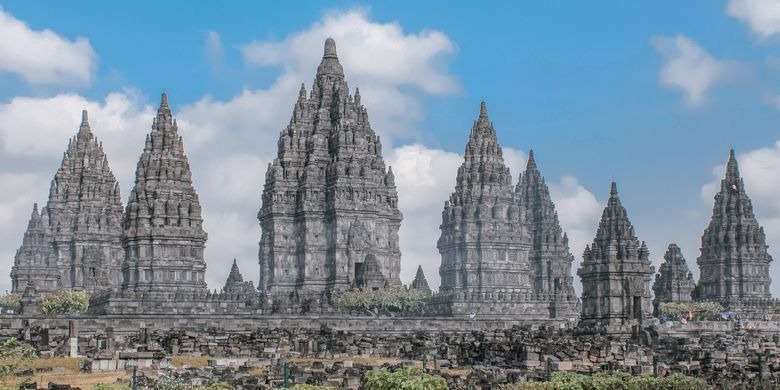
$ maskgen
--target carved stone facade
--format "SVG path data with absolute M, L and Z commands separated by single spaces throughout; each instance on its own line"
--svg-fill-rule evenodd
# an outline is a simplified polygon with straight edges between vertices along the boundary
M 325 303 L 333 291 L 355 288 L 371 288 L 400 284 L 400 252 L 398 240 L 398 231 L 402 219 L 392 171 L 385 167 L 380 139 L 371 127 L 358 90 L 351 95 L 336 53 L 335 41 L 329 38 L 325 43 L 324 54 L 309 95 L 302 85 L 289 125 L 281 132 L 278 144 L 278 157 L 269 165 L 258 218 L 262 229 L 259 254 L 260 274 L 259 289 L 271 295 L 296 299 L 307 296 Z
M 47 206 L 41 210 L 40 218 L 33 216 L 28 232 L 36 244 L 24 243 L 17 256 L 12 274 L 14 292 L 25 289 L 26 282 L 18 279 L 35 280 L 37 291 L 44 292 L 59 288 L 83 289 L 92 293 L 120 285 L 121 278 L 120 270 L 123 253 L 121 242 L 123 210 L 118 183 L 110 169 L 102 145 L 92 133 L 88 120 L 87 112 L 83 110 L 81 123 L 78 133 L 70 141 L 61 165 L 52 181 Z M 42 260 L 53 254 L 53 262 L 47 262 L 44 271 Z M 59 275 L 59 283 L 53 283 L 54 273 Z M 34 257 L 35 263 L 29 263 Z M 36 232 L 29 232 L 30 227 Z
M 202 226 L 201 206 L 193 185 L 190 167 L 176 121 L 173 117 L 165 94 L 163 94 L 161 104 L 153 123 L 151 133 L 147 135 L 145 147 L 137 166 L 135 186 L 131 192 L 125 215 L 123 245 L 125 249 L 125 261 L 122 267 L 123 276 L 122 289 L 138 291 L 188 291 L 197 292 L 206 291 L 204 251 L 207 235 Z
M 497 140 L 496 132 L 488 117 L 486 103 L 482 102 L 478 119 L 473 124 L 464 155 L 464 162 L 458 170 L 454 192 L 445 204 L 438 247 L 442 257 L 440 272 L 442 282 L 439 294 L 433 298 L 431 306 L 441 314 L 463 314 L 516 315 L 534 317 L 557 317 L 576 316 L 577 299 L 572 288 L 571 265 L 572 257 L 568 250 L 566 237 L 562 234 L 548 190 L 531 154 L 525 176 L 519 180 L 517 187 L 513 190 L 511 174 L 503 159 L 502 150 Z
M 579 325 L 582 329 L 589 329 L 593 331 L 614 333 L 629 332 L 632 325 L 640 325 L 652 316 L 652 308 L 650 298 L 650 281 L 654 272 L 649 259 L 649 252 L 644 242 L 640 244 L 635 234 L 626 212 L 619 199 L 616 185 L 613 181 L 609 199 L 602 215 L 593 245 L 586 246 L 581 267 L 577 272 L 582 281 L 582 312 Z
M 688 302 L 692 301 L 692 295 L 695 285 L 692 274 L 680 249 L 675 243 L 668 245 L 668 249 L 664 256 L 664 261 L 660 266 L 653 285 L 653 289 L 654 297 L 653 302 L 656 313 L 660 304 L 666 302 Z
M 223 293 L 232 294 L 253 294 L 257 291 L 251 281 L 244 281 L 243 277 L 238 267 L 236 260 L 234 259 L 231 269 L 225 284 L 222 290 Z
M 61 288 L 61 276 L 58 269 L 51 236 L 36 203 L 34 204 L 31 216 L 21 246 L 16 253 L 14 264 L 11 270 L 12 288 L 12 293 L 22 293 L 31 287 L 36 291 L 53 291 Z
M 739 174 L 738 165 L 732 149 L 727 164 L 725 177 L 721 182 L 720 190 L 714 199 L 713 214 L 711 220 L 702 237 L 701 253 L 697 261 L 700 268 L 700 278 L 696 290 L 697 298 L 704 301 L 717 301 L 727 306 L 733 305 L 742 300 L 771 298 L 770 288 L 769 264 L 773 259 L 768 253 L 764 230 L 758 223 L 754 214 L 751 202 L 745 191 L 744 183 Z

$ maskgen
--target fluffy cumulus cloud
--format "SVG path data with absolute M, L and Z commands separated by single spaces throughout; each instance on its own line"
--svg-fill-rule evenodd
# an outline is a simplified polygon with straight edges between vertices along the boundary
M 771 146 L 755 149 L 737 155 L 740 174 L 745 183 L 746 191 L 752 202 L 756 216 L 760 225 L 764 228 L 770 253 L 776 258 L 780 258 L 780 198 L 776 197 L 780 190 L 780 176 L 776 173 L 780 171 L 780 140 Z M 713 168 L 713 181 L 702 186 L 701 193 L 702 201 L 712 207 L 714 195 L 720 190 L 720 182 L 725 174 L 725 165 L 719 165 Z M 770 269 L 774 281 L 780 280 L 780 271 L 773 263 Z M 773 283 L 773 295 L 777 296 L 780 292 L 780 288 L 777 283 Z
M 659 74 L 659 81 L 662 85 L 672 88 L 677 89 L 684 94 L 688 105 L 697 106 L 703 103 L 708 92 L 715 85 L 720 82 L 726 81 L 733 77 L 736 70 L 736 63 L 724 60 L 719 60 L 713 57 L 696 42 L 682 34 L 673 37 L 661 36 L 654 37 L 651 41 L 652 46 L 663 56 L 663 64 Z
M 96 65 L 97 57 L 88 40 L 80 37 L 73 42 L 48 29 L 36 31 L 0 7 L 0 71 L 17 74 L 29 83 L 38 85 L 47 84 L 65 85 L 78 84 L 88 84 Z
M 449 94 L 459 90 L 459 86 L 455 79 L 443 68 L 441 59 L 453 53 L 456 49 L 454 43 L 444 34 L 438 31 L 426 30 L 416 33 L 405 33 L 398 23 L 378 23 L 370 20 L 365 10 L 356 9 L 341 13 L 329 13 L 307 30 L 278 41 L 252 42 L 242 47 L 245 60 L 249 65 L 282 67 L 285 73 L 282 78 L 291 78 L 297 81 L 311 80 L 322 53 L 324 40 L 328 37 L 334 38 L 337 44 L 337 51 L 351 87 L 359 87 L 364 91 L 363 102 L 368 109 L 373 123 L 384 137 L 413 136 L 410 131 L 422 116 L 416 93 L 407 91 L 405 87 L 425 94 Z
M 730 0 L 725 11 L 728 15 L 738 19 L 747 24 L 752 32 L 762 39 L 767 38 L 780 33 L 780 2 L 773 0 Z

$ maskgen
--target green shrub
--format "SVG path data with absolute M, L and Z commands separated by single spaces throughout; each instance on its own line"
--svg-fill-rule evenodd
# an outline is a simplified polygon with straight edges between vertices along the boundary
M 0 313 L 6 312 L 10 312 L 19 313 L 22 307 L 20 298 L 21 298 L 19 294 L 7 294 L 0 297 Z
M 16 338 L 11 338 L 0 344 L 0 379 L 11 374 L 24 367 L 37 357 L 37 351 L 32 346 L 18 342 Z
M 306 384 L 297 384 L 292 386 L 285 389 L 283 388 L 275 388 L 271 390 L 336 390 L 335 388 L 327 386 L 323 386 Z
M 664 315 L 682 317 L 687 317 L 689 312 L 693 314 L 695 318 L 712 318 L 726 309 L 719 303 L 717 302 L 664 302 L 659 305 L 660 314 Z
M 701 379 L 690 377 L 677 373 L 664 377 L 655 377 L 647 375 L 636 376 L 626 373 L 598 373 L 590 376 L 568 372 L 556 372 L 551 382 L 531 382 L 499 386 L 503 390 L 651 390 L 655 389 L 666 390 L 704 390 L 708 388 L 706 382 Z
M 85 312 L 89 305 L 90 295 L 86 291 L 66 290 L 60 290 L 53 293 L 45 295 L 42 302 L 42 311 L 44 315 L 61 314 L 75 314 Z
M 366 373 L 366 381 L 367 389 L 372 390 L 447 390 L 447 383 L 445 379 L 439 376 L 428 374 L 420 367 L 412 366 L 405 366 L 392 372 L 385 368 L 377 369 L 372 370 Z
M 335 306 L 343 310 L 354 311 L 369 312 L 373 314 L 384 314 L 402 312 L 415 310 L 423 303 L 424 297 L 423 293 L 414 289 L 407 289 L 401 285 L 394 287 L 388 287 L 375 290 L 361 289 L 357 289 L 344 292 L 337 298 Z

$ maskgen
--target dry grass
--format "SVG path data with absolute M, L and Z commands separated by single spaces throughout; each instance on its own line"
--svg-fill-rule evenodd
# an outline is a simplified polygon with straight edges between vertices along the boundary
M 22 383 L 26 381 L 37 382 L 39 386 L 44 386 L 50 382 L 61 384 L 71 384 L 85 389 L 89 389 L 93 386 L 99 384 L 114 384 L 118 379 L 128 383 L 131 377 L 123 371 L 118 371 L 114 372 L 86 373 L 71 372 L 61 373 L 45 373 L 35 374 L 30 377 L 10 377 L 6 378 L 0 382 L 0 387 L 9 386 L 16 389 Z
M 252 377 L 258 377 L 263 376 L 269 371 L 269 367 L 257 367 L 250 370 L 248 374 Z
M 310 364 L 314 362 L 321 362 L 338 363 L 346 361 L 352 361 L 353 363 L 368 366 L 381 366 L 385 364 L 389 364 L 393 365 L 398 364 L 410 364 L 421 367 L 422 363 L 421 361 L 412 361 L 393 358 L 381 358 L 361 356 L 354 356 L 350 357 L 330 358 L 298 357 L 289 358 L 290 363 L 306 364 Z
M 187 366 L 197 368 L 202 368 L 208 366 L 208 360 L 213 358 L 207 356 L 169 356 L 168 358 L 174 366 L 178 367 Z
M 458 369 L 452 368 L 443 368 L 438 371 L 443 375 L 447 375 L 453 377 L 459 377 L 465 379 L 471 374 L 472 370 L 469 368 L 462 368 Z

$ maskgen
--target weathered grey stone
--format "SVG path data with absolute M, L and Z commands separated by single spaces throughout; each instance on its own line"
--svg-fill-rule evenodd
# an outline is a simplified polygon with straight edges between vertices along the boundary
M 611 185 L 610 197 L 603 212 L 593 244 L 586 247 L 583 256 L 583 261 L 578 273 L 582 281 L 582 313 L 578 327 L 597 332 L 624 332 L 632 325 L 641 325 L 652 316 L 652 308 L 650 300 L 650 281 L 654 272 L 649 259 L 649 252 L 644 242 L 640 244 L 618 196 L 616 182 Z
M 418 290 L 422 292 L 426 296 L 431 296 L 432 292 L 429 286 L 421 266 L 418 267 L 415 277 L 410 286 L 411 289 Z
M 235 259 L 234 260 L 231 269 L 225 284 L 222 290 L 223 293 L 234 294 L 246 294 L 250 295 L 256 292 L 254 285 L 251 281 L 244 281 Z
M 70 141 L 61 165 L 52 181 L 47 206 L 41 210 L 40 222 L 37 217 L 31 218 L 31 226 L 35 231 L 32 235 L 49 242 L 50 250 L 41 242 L 23 244 L 12 271 L 12 290 L 17 291 L 25 288 L 26 281 L 33 280 L 41 292 L 50 291 L 57 288 L 68 288 L 83 289 L 92 292 L 118 286 L 121 280 L 120 265 L 124 257 L 120 239 L 122 233 L 121 224 L 123 214 L 119 185 L 110 169 L 102 145 L 92 133 L 88 120 L 87 112 L 83 110 L 81 123 L 78 133 Z M 53 270 L 59 274 L 59 284 L 53 283 Z M 50 256 L 54 253 L 54 263 L 42 260 Z
M 130 195 L 124 221 L 124 234 L 122 242 L 126 253 L 122 271 L 123 275 L 122 290 L 137 291 L 184 292 L 206 292 L 205 274 L 206 264 L 203 257 L 207 235 L 202 226 L 201 206 L 193 185 L 191 171 L 177 124 L 171 113 L 166 94 L 164 92 L 151 132 L 147 137 L 145 147 L 137 166 L 135 185 Z
M 371 127 L 358 90 L 351 96 L 336 51 L 335 42 L 329 38 L 309 97 L 302 85 L 290 123 L 280 134 L 277 157 L 268 167 L 262 198 L 262 206 L 258 216 L 262 230 L 259 255 L 260 273 L 259 289 L 284 302 L 295 305 L 307 297 L 324 304 L 332 292 L 358 287 L 369 288 L 400 284 L 400 251 L 398 243 L 398 231 L 402 217 L 397 204 L 398 200 L 392 171 L 385 168 L 380 140 Z
M 23 240 L 21 247 L 17 250 L 13 266 L 11 270 L 12 286 L 12 292 L 19 293 L 26 291 L 31 287 L 35 290 L 39 289 L 43 291 L 53 291 L 61 288 L 61 277 L 58 268 L 52 240 L 48 227 L 44 224 L 43 219 L 38 210 L 38 205 L 34 204 L 31 216 Z
M 712 218 L 702 237 L 701 254 L 697 260 L 700 270 L 700 277 L 695 294 L 701 300 L 720 302 L 727 306 L 738 306 L 740 300 L 771 298 L 769 268 L 772 257 L 768 254 L 764 230 L 758 223 L 754 214 L 751 202 L 745 191 L 744 183 L 739 174 L 738 165 L 732 148 L 729 154 L 725 177 L 721 181 L 720 192 L 715 195 Z
M 664 261 L 660 266 L 653 285 L 654 298 L 653 303 L 657 313 L 660 303 L 667 302 L 690 302 L 692 299 L 692 293 L 695 287 L 692 275 L 684 258 L 680 249 L 675 243 L 668 245 L 668 249 L 664 256 Z

